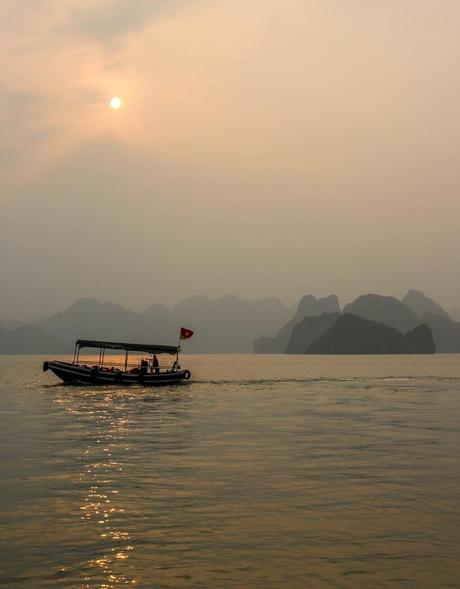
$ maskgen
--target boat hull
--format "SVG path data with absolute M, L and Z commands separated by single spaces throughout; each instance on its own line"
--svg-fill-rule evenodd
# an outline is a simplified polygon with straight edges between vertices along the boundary
M 179 370 L 168 372 L 161 372 L 158 374 L 135 374 L 127 372 L 115 372 L 98 368 L 79 365 L 58 361 L 50 361 L 43 364 L 43 371 L 50 370 L 66 384 L 83 385 L 113 385 L 122 386 L 131 385 L 154 386 L 168 386 L 182 383 L 187 381 L 190 377 L 190 372 L 187 370 Z

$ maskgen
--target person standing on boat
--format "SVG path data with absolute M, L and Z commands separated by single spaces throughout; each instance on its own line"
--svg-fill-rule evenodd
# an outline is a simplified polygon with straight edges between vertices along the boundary
M 147 373 L 148 369 L 148 361 L 144 359 L 141 359 L 139 374 L 143 375 Z
M 152 360 L 152 372 L 155 372 L 155 374 L 159 374 L 160 370 L 159 367 L 159 363 L 156 355 L 154 353 Z

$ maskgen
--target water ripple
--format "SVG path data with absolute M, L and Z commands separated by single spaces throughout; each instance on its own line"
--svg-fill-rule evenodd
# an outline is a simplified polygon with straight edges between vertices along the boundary
M 189 357 L 194 379 L 188 386 L 162 389 L 61 386 L 39 372 L 40 358 L 0 358 L 5 377 L 0 384 L 0 427 L 2 477 L 0 586 L 16 589 L 69 588 L 94 589 L 128 586 L 147 588 L 306 588 L 444 588 L 457 586 L 459 526 L 458 493 L 460 482 L 460 370 L 456 357 L 414 358 L 227 357 Z

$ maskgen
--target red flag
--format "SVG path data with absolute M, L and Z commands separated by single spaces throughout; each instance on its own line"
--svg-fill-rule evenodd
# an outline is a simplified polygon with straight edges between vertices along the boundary
M 194 332 L 191 330 L 181 327 L 180 334 L 180 338 L 181 340 L 185 340 L 191 338 Z

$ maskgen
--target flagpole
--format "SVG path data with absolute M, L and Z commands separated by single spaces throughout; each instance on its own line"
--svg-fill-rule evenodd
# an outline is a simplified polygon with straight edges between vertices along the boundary
M 179 331 L 179 336 L 177 349 L 176 356 L 176 369 L 178 369 L 179 365 L 179 353 L 180 347 L 181 335 L 181 331 Z
M 179 351 L 181 351 L 181 343 L 180 345 L 181 340 L 189 339 L 193 334 L 194 332 L 191 330 L 181 327 L 180 329 L 178 342 L 176 360 L 178 366 L 179 364 Z

